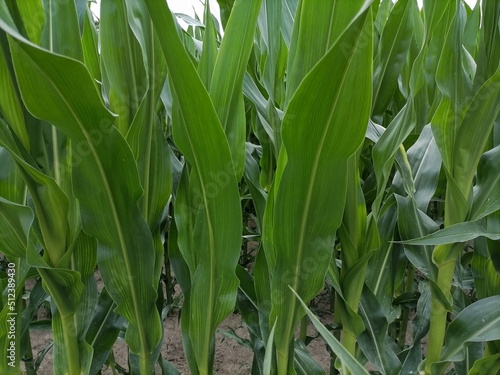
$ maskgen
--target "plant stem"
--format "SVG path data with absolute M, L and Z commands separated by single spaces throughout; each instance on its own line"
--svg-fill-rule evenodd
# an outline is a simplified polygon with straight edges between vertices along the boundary
M 77 340 L 76 327 L 77 327 L 75 314 L 71 314 L 66 316 L 61 315 L 61 322 L 63 330 L 64 344 L 66 355 L 68 367 L 68 375 L 79 375 L 81 371 L 79 351 Z
M 447 313 L 449 312 L 433 289 L 432 294 L 430 324 L 429 338 L 427 352 L 427 356 L 425 366 L 425 375 L 431 375 L 431 364 L 435 362 L 439 361 L 443 345 L 447 322 Z M 460 243 L 452 245 L 440 245 L 433 251 L 437 251 L 439 247 L 448 248 L 448 254 L 446 260 L 439 265 L 437 280 L 437 285 L 447 299 L 451 300 L 451 287 L 456 263 L 458 259 L 459 252 L 458 251 L 461 247 Z M 437 373 L 432 373 L 432 375 L 440 375 Z

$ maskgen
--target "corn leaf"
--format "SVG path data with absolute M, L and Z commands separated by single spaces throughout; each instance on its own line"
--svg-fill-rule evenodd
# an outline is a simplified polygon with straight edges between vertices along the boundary
M 429 235 L 423 236 L 418 238 L 402 241 L 403 244 L 416 245 L 431 245 L 450 244 L 456 242 L 464 242 L 483 236 L 495 240 L 500 240 L 500 233 L 490 231 L 478 222 L 462 222 L 447 227 Z
M 477 173 L 477 183 L 473 190 L 473 197 L 472 206 L 469 215 L 469 220 L 472 221 L 478 220 L 500 209 L 500 169 L 498 161 L 500 157 L 500 146 L 498 146 L 493 149 L 483 154 L 479 162 Z
M 358 342 L 363 352 L 371 363 L 380 371 L 384 374 L 398 374 L 401 368 L 401 364 L 394 350 L 394 346 L 387 335 L 388 322 L 383 312 L 381 307 L 372 291 L 368 287 L 364 287 L 362 296 L 360 310 L 366 329 L 358 338 Z
M 99 239 L 99 261 L 103 277 L 113 298 L 118 303 L 117 311 L 127 318 L 130 324 L 125 338 L 134 352 L 140 353 L 146 364 L 150 352 L 160 342 L 161 328 L 159 317 L 155 307 L 156 293 L 151 271 L 153 267 L 153 246 L 150 232 L 137 207 L 137 202 L 142 193 L 132 153 L 125 141 L 111 124 L 112 116 L 106 111 L 97 93 L 89 73 L 84 66 L 73 60 L 48 53 L 19 39 L 12 39 L 11 48 L 17 75 L 25 103 L 32 113 L 55 124 L 71 138 L 75 145 L 73 165 L 73 183 L 75 196 L 80 200 L 83 227 L 86 231 Z M 42 90 L 45 94 L 42 101 L 37 93 Z M 77 76 L 80 83 L 75 86 L 74 81 Z M 94 183 L 86 183 L 90 178 Z M 61 70 L 67 73 L 62 77 Z
M 319 320 L 308 308 L 306 304 L 302 301 L 296 292 L 292 290 L 292 291 L 303 307 L 312 323 L 325 340 L 334 353 L 335 353 L 342 364 L 342 368 L 344 368 L 354 374 L 365 375 L 369 374 L 367 370 L 357 361 L 355 357 L 345 350 L 345 349 L 335 337 Z
M 215 66 L 210 87 L 210 95 L 221 124 L 226 133 L 237 178 L 240 179 L 243 174 L 245 161 L 245 142 L 246 136 L 245 113 L 242 91 L 242 86 L 247 64 L 253 44 L 256 23 L 262 0 L 251 1 L 243 0 L 236 0 L 230 15 Z
M 235 304 L 238 281 L 235 274 L 239 253 L 241 225 L 240 221 L 241 209 L 235 174 L 229 145 L 207 91 L 203 85 L 178 36 L 173 17 L 165 4 L 152 1 L 146 1 L 152 20 L 161 42 L 170 73 L 170 77 L 179 105 L 179 110 L 183 121 L 174 122 L 173 133 L 175 142 L 186 158 L 192 168 L 189 178 L 189 189 L 193 204 L 185 208 L 194 213 L 196 224 L 194 228 L 196 232 L 196 259 L 190 270 L 192 274 L 189 308 L 189 333 L 200 374 L 210 373 L 210 348 L 216 328 L 232 310 Z M 178 226 L 179 234 L 182 229 Z
M 100 39 L 101 45 L 101 57 L 105 73 L 104 85 L 109 99 L 110 110 L 119 115 L 116 121 L 116 127 L 125 135 L 138 109 L 147 86 L 145 75 L 145 68 L 142 61 L 141 48 L 138 42 L 129 26 L 126 4 L 126 0 L 112 0 L 102 2 L 101 7 Z
M 0 197 L 0 226 L 2 230 L 0 234 L 0 247 L 5 254 L 10 258 L 25 258 L 26 256 L 27 241 L 29 233 L 34 217 L 33 212 L 29 207 L 17 204 L 6 200 Z
M 416 5 L 413 0 L 400 0 L 393 7 L 390 14 L 381 36 L 378 53 L 375 59 L 373 99 L 373 104 L 372 115 L 382 115 L 390 102 L 397 87 L 397 77 L 401 74 L 401 69 L 408 53 L 412 37 L 413 21 L 412 14 Z
M 445 345 L 441 357 L 441 361 L 458 361 L 464 358 L 463 348 L 466 343 L 475 342 L 481 342 L 500 339 L 500 316 L 498 312 L 500 308 L 500 296 L 496 295 L 491 297 L 485 298 L 477 301 L 467 307 L 458 314 L 456 318 L 452 321 L 447 329 L 445 339 Z
M 81 44 L 80 34 L 75 2 L 73 1 L 65 1 L 43 0 L 42 2 L 47 16 L 45 25 L 42 31 L 40 45 L 52 52 L 58 53 L 78 60 L 83 61 L 83 52 Z M 37 18 L 38 14 L 31 14 L 30 19 L 25 21 L 25 24 L 31 24 L 33 18 Z M 64 30 L 64 32 L 58 32 L 58 30 Z
M 289 284 L 306 303 L 321 289 L 329 261 L 334 232 L 341 222 L 345 200 L 347 159 L 356 151 L 364 137 L 371 97 L 370 83 L 371 69 L 371 43 L 365 43 L 364 38 L 371 33 L 372 25 L 371 15 L 368 11 L 357 19 L 354 26 L 342 36 L 306 77 L 291 100 L 283 120 L 283 147 L 280 153 L 273 189 L 270 193 L 266 213 L 270 219 L 264 229 L 264 242 L 271 280 L 271 294 L 274 298 L 270 322 L 277 318 L 275 342 L 278 354 L 279 371 L 283 372 L 287 362 L 289 343 L 295 327 L 302 313 L 288 289 Z M 318 99 L 310 93 L 322 89 L 323 95 Z M 341 49 L 350 46 L 347 54 Z M 353 95 L 359 95 L 358 100 L 353 100 Z M 356 109 L 349 107 L 356 102 Z M 325 87 L 324 82 L 328 80 L 330 84 Z M 348 120 L 350 127 L 344 126 Z

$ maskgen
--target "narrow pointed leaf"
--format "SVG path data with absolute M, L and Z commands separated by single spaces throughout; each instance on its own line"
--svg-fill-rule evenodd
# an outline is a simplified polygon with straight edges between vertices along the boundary
M 365 135 L 371 98 L 371 64 L 372 54 L 371 43 L 364 43 L 364 37 L 371 34 L 372 24 L 371 13 L 367 12 L 357 19 L 354 26 L 334 45 L 306 77 L 291 100 L 283 120 L 283 143 L 278 162 L 277 176 L 269 196 L 266 214 L 269 220 L 264 229 L 264 242 L 271 280 L 273 302 L 271 321 L 277 318 L 276 335 L 275 341 L 279 355 L 278 362 L 284 366 L 291 336 L 303 312 L 290 294 L 289 285 L 308 303 L 321 288 L 329 263 L 334 234 L 342 219 L 347 180 L 347 160 L 358 148 Z M 314 97 L 311 92 L 322 91 L 321 98 Z M 348 53 L 341 52 L 349 45 Z M 328 80 L 331 84 L 323 85 Z M 351 126 L 345 127 L 347 121 Z M 354 101 L 352 95 L 357 95 Z
M 190 181 L 190 193 L 193 198 L 194 206 L 188 208 L 197 210 L 195 230 L 200 234 L 195 237 L 197 252 L 196 267 L 192 276 L 189 309 L 189 334 L 193 347 L 198 367 L 202 373 L 209 372 L 212 341 L 216 328 L 233 309 L 236 299 L 238 279 L 235 274 L 235 270 L 239 255 L 241 224 L 241 208 L 230 148 L 208 93 L 199 77 L 178 36 L 173 17 L 166 5 L 160 2 L 148 0 L 146 3 L 160 40 L 169 69 L 171 82 L 179 104 L 179 110 L 183 121 L 175 122 L 173 128 L 174 140 L 191 166 Z
M 500 163 L 498 162 L 500 159 L 500 146 L 498 146 L 482 155 L 479 163 L 477 173 L 477 183 L 473 191 L 474 195 L 471 210 L 469 214 L 469 219 L 472 221 L 478 220 L 500 209 Z
M 155 306 L 156 294 L 152 273 L 154 256 L 151 234 L 137 206 L 137 202 L 142 193 L 132 153 L 123 138 L 112 125 L 112 116 L 103 106 L 88 70 L 79 62 L 46 52 L 22 40 L 12 40 L 11 47 L 17 75 L 25 103 L 33 114 L 49 121 L 60 128 L 74 142 L 73 179 L 74 192 L 81 205 L 83 226 L 86 231 L 99 239 L 99 260 L 103 278 L 113 298 L 117 303 L 117 310 L 130 321 L 126 338 L 132 350 L 142 356 L 146 362 L 149 354 L 158 343 L 161 336 L 160 320 Z M 46 93 L 41 98 L 37 93 L 42 91 Z M 79 80 L 75 86 L 75 79 Z
M 441 357 L 441 361 L 460 360 L 463 356 L 462 349 L 466 343 L 475 342 L 481 342 L 500 339 L 500 316 L 498 312 L 500 309 L 500 297 L 498 295 L 479 300 L 470 305 L 460 312 L 454 320 L 450 324 L 446 332 L 445 343 Z
M 403 244 L 416 245 L 434 245 L 449 244 L 457 242 L 464 242 L 483 236 L 495 240 L 500 240 L 500 233 L 488 231 L 487 228 L 476 222 L 462 222 L 445 228 L 426 236 L 409 240 L 402 241 Z
M 328 345 L 337 356 L 338 358 L 347 369 L 354 374 L 364 375 L 368 375 L 369 373 L 362 364 L 357 361 L 355 357 L 351 355 L 333 335 L 319 320 L 308 308 L 306 304 L 302 301 L 296 292 L 292 290 L 292 291 L 303 307 L 312 323 L 325 340 Z

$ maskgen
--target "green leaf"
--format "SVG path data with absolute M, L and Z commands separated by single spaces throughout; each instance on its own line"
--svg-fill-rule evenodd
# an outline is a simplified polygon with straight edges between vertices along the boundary
M 447 329 L 445 339 L 445 345 L 441 357 L 441 361 L 459 361 L 463 359 L 463 348 L 466 343 L 473 342 L 482 342 L 500 339 L 500 316 L 497 311 L 500 311 L 500 297 L 498 295 L 479 300 L 468 306 L 458 314 L 456 318 L 451 322 Z
M 22 143 L 26 149 L 30 148 L 29 138 L 24 119 L 23 107 L 16 85 L 14 73 L 11 65 L 6 35 L 2 30 L 0 33 L 0 80 L 3 84 L 0 93 L 0 112 Z
M 74 194 L 79 199 L 84 229 L 99 240 L 99 262 L 103 278 L 111 295 L 118 305 L 117 311 L 129 320 L 126 340 L 133 351 L 141 354 L 145 364 L 150 353 L 161 338 L 161 323 L 155 306 L 157 282 L 153 280 L 152 273 L 154 258 L 153 245 L 149 229 L 138 208 L 137 201 L 142 194 L 137 171 L 132 153 L 124 139 L 112 125 L 112 116 L 103 106 L 88 70 L 79 62 L 46 52 L 21 40 L 12 39 L 11 48 L 17 75 L 24 101 L 31 112 L 36 116 L 47 120 L 60 128 L 74 143 L 72 166 Z M 41 98 L 39 92 L 45 93 Z
M 97 30 L 92 20 L 92 16 L 89 10 L 84 17 L 84 22 L 82 38 L 83 59 L 85 64 L 90 71 L 93 77 L 98 81 L 102 81 L 101 71 L 100 64 L 100 56 L 98 50 L 98 35 Z
M 9 130 L 6 123 L 0 118 L 0 145 L 8 151 L 17 164 L 32 198 L 45 250 L 45 257 L 53 267 L 58 265 L 63 257 L 67 249 L 66 245 L 68 229 L 68 221 L 69 201 L 67 196 L 57 184 L 53 178 L 46 175 L 41 172 L 37 164 L 22 146 L 18 147 L 13 136 Z
M 303 313 L 288 289 L 289 284 L 308 303 L 321 289 L 331 255 L 334 234 L 341 222 L 345 200 L 347 177 L 347 160 L 357 149 L 364 138 L 371 99 L 371 43 L 365 43 L 366 36 L 371 35 L 372 21 L 370 12 L 366 12 L 356 20 L 352 28 L 347 31 L 310 72 L 298 88 L 287 109 L 282 124 L 283 145 L 279 157 L 275 180 L 268 198 L 264 231 L 264 242 L 271 280 L 272 310 L 270 321 L 278 317 L 275 340 L 281 371 L 285 371 L 289 344 L 297 323 Z M 310 93 L 318 91 L 323 92 L 319 98 Z M 308 31 L 314 33 L 315 27 Z
M 23 22 L 28 38 L 34 43 L 39 45 L 42 32 L 43 28 L 46 21 L 46 16 L 44 12 L 44 1 L 23 1 L 21 2 L 16 2 L 19 12 L 21 18 Z
M 369 374 L 362 364 L 357 361 L 355 357 L 350 354 L 332 334 L 319 320 L 308 308 L 307 306 L 301 299 L 296 292 L 292 290 L 292 291 L 303 307 L 312 323 L 325 340 L 328 345 L 337 356 L 337 358 L 341 361 L 342 367 L 346 369 L 352 373 L 358 375 L 367 375 Z
M 196 234 L 195 239 L 196 258 L 194 266 L 189 267 L 192 274 L 189 309 L 189 336 L 192 342 L 198 368 L 202 374 L 210 372 L 211 345 L 216 328 L 226 316 L 230 314 L 235 304 L 238 280 L 234 274 L 239 255 L 241 226 L 241 207 L 230 147 L 209 96 L 178 36 L 173 17 L 165 4 L 148 0 L 146 3 L 160 40 L 169 69 L 172 86 L 178 101 L 182 121 L 176 121 L 173 125 L 174 140 L 191 167 L 189 178 L 189 193 L 193 204 L 185 208 L 194 213 L 196 222 L 193 229 L 177 226 L 180 235 L 181 230 L 194 230 Z
M 409 197 L 405 198 L 395 195 L 398 206 L 398 226 L 401 239 L 405 240 L 413 238 L 422 238 L 430 233 L 437 232 L 439 228 L 434 221 L 416 207 L 416 202 Z M 436 280 L 437 274 L 437 270 L 432 261 L 432 254 L 433 248 L 429 244 L 422 246 L 411 245 L 407 242 L 403 242 L 405 245 L 405 252 L 408 259 L 414 266 L 426 276 L 432 280 Z
M 375 217 L 379 216 L 379 211 L 385 191 L 388 180 L 393 166 L 397 151 L 402 143 L 408 136 L 416 124 L 416 118 L 414 109 L 410 100 L 394 118 L 373 148 L 373 163 L 377 180 L 377 196 L 373 208 Z
M 483 154 L 479 162 L 477 173 L 477 183 L 473 190 L 473 195 L 472 206 L 469 215 L 469 220 L 474 221 L 478 220 L 500 209 L 500 166 L 498 162 L 500 159 L 500 146 L 498 146 L 493 149 Z
M 401 368 L 401 364 L 395 352 L 396 347 L 392 342 L 387 335 L 388 322 L 383 312 L 381 307 L 372 291 L 365 285 L 362 296 L 360 310 L 366 329 L 358 338 L 358 343 L 361 349 L 367 358 L 378 370 L 387 375 L 398 374 Z
M 467 192 L 471 190 L 472 182 L 481 156 L 488 140 L 495 121 L 500 111 L 500 106 L 496 105 L 500 100 L 500 67 L 493 76 L 481 87 L 468 107 L 457 134 L 456 142 L 454 148 L 454 166 L 453 173 L 458 185 L 467 197 Z
M 101 3 L 100 26 L 100 39 L 101 49 L 100 53 L 105 73 L 104 86 L 109 100 L 110 110 L 119 115 L 115 123 L 120 132 L 125 135 L 139 107 L 147 87 L 145 79 L 145 68 L 142 61 L 141 48 L 138 42 L 129 26 L 126 5 L 126 0 L 110 0 Z
M 493 355 L 487 356 L 476 361 L 474 363 L 468 374 L 469 375 L 473 375 L 494 374 L 500 372 L 500 353 Z
M 402 241 L 400 243 L 411 245 L 436 245 L 449 244 L 457 242 L 464 242 L 483 236 L 495 240 L 500 240 L 500 234 L 496 232 L 492 232 L 477 222 L 463 222 L 461 223 L 455 224 L 428 235 L 408 240 Z
M 418 139 L 408 150 L 407 154 L 411 169 L 415 188 L 414 197 L 417 208 L 423 212 L 426 212 L 430 201 L 436 191 L 438 184 L 442 161 L 440 154 L 431 130 L 430 126 L 426 125 L 423 129 Z M 403 183 L 401 173 L 397 172 L 392 183 L 393 187 L 400 189 L 396 191 L 401 194 L 403 189 L 402 188 Z M 402 220 L 403 224 L 406 221 Z
M 66 1 L 42 0 L 46 16 L 46 22 L 41 35 L 40 45 L 50 51 L 73 58 L 77 60 L 83 61 L 83 52 L 82 48 L 78 21 L 75 3 L 74 1 Z M 35 20 L 26 20 L 28 24 L 38 21 L 39 14 L 35 13 L 29 15 Z
M 243 174 L 245 161 L 245 143 L 246 135 L 245 112 L 242 92 L 242 86 L 247 64 L 252 49 L 256 24 L 262 0 L 249 1 L 245 0 L 236 0 L 230 15 L 215 66 L 210 87 L 210 96 L 220 122 L 226 134 L 230 148 L 237 179 L 240 179 Z
M 298 375 L 326 375 L 325 370 L 316 362 L 307 349 L 306 345 L 300 340 L 296 340 L 294 344 L 294 366 L 296 370 Z
M 374 78 L 373 76 L 374 87 L 372 115 L 382 115 L 389 104 L 397 88 L 397 79 L 401 72 L 401 68 L 406 60 L 412 38 L 413 22 L 412 14 L 416 5 L 413 0 L 399 0 L 393 7 L 383 30 L 379 44 L 379 49 L 375 61 Z
M 10 258 L 26 258 L 26 251 L 28 240 L 29 232 L 34 219 L 33 211 L 28 207 L 8 201 L 1 197 L 0 198 L 0 226 L 2 230 L 0 233 L 0 247 L 5 255 Z
M 351 1 L 348 7 L 342 3 L 325 0 L 301 0 L 299 4 L 295 16 L 294 27 L 288 59 L 287 80 L 287 91 L 286 104 L 289 103 L 304 78 L 339 39 L 346 29 L 358 27 L 358 33 L 362 28 L 358 25 L 353 27 L 352 23 L 364 13 L 373 0 L 359 0 Z M 344 39 L 342 43 L 341 53 L 348 54 L 352 46 Z M 371 36 L 367 33 L 361 36 L 363 45 L 371 44 Z M 311 32 L 311 30 L 323 30 L 320 32 Z
M 267 339 L 266 348 L 267 346 L 268 350 L 266 350 L 263 366 L 263 375 L 271 375 L 272 373 L 272 361 L 273 353 L 272 349 L 274 345 L 274 333 L 275 335 L 276 322 L 275 322 L 272 327 L 271 332 L 270 330 L 268 341 Z

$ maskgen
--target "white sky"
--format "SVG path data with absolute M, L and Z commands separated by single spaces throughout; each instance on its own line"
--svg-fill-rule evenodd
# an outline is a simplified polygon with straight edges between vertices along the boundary
M 194 15 L 194 9 L 201 20 L 203 18 L 204 0 L 166 0 L 171 10 L 176 13 L 183 13 L 192 16 Z M 210 2 L 211 11 L 216 17 L 220 19 L 219 13 L 219 8 L 218 4 L 216 0 L 209 0 Z M 96 0 L 97 3 L 91 4 L 91 8 L 95 15 L 99 15 L 99 5 L 102 0 Z
M 193 7 L 201 20 L 203 14 L 204 4 L 203 6 L 205 0 L 166 0 L 171 10 L 176 13 L 184 13 L 193 16 L 194 12 Z M 210 0 L 211 11 L 216 17 L 220 19 L 219 12 L 219 7 L 216 0 Z M 99 14 L 99 4 L 101 0 L 96 0 L 97 4 L 92 4 L 91 8 L 95 14 Z M 478 0 L 465 0 L 473 8 Z M 421 8 L 423 0 L 417 0 L 417 1 Z

